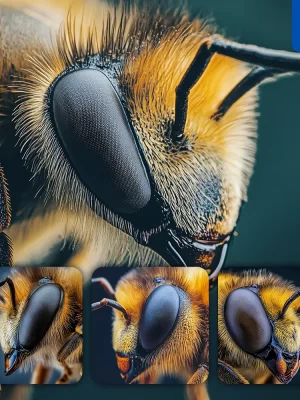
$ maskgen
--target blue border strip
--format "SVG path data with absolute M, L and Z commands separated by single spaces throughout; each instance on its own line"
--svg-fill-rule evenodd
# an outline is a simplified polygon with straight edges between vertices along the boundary
M 294 50 L 298 52 L 300 52 L 300 0 L 292 0 L 292 45 Z

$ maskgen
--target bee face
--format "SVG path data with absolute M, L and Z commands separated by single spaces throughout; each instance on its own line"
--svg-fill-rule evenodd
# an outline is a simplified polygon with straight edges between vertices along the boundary
M 54 268 L 38 268 L 34 270 L 27 268 L 13 272 L 6 282 L 10 285 L 1 286 L 1 313 L 0 318 L 1 334 L 0 338 L 3 351 L 5 355 L 5 374 L 9 375 L 33 361 L 41 360 L 51 362 L 52 358 L 56 359 L 57 354 L 77 321 L 74 317 L 79 310 L 80 299 L 70 291 L 70 287 L 62 285 L 64 273 L 70 279 L 81 279 L 78 271 L 72 272 L 54 271 Z
M 127 383 L 131 383 L 153 373 L 167 375 L 176 374 L 191 367 L 197 358 L 200 346 L 204 350 L 207 344 L 208 334 L 207 320 L 208 316 L 208 283 L 207 274 L 199 268 L 190 268 L 186 269 L 176 268 L 169 269 L 159 268 L 149 268 L 131 272 L 121 279 L 116 288 L 116 299 L 126 310 L 129 318 L 125 320 L 119 312 L 115 312 L 113 326 L 113 346 L 116 353 L 118 366 L 123 377 Z
M 39 281 L 38 286 L 31 292 L 27 301 L 22 311 L 19 316 L 19 322 L 15 325 L 16 333 L 14 338 L 11 338 L 9 351 L 6 353 L 5 358 L 6 363 L 5 370 L 6 375 L 9 375 L 19 368 L 24 358 L 26 358 L 39 345 L 48 331 L 63 301 L 63 290 L 57 285 L 52 283 L 51 279 L 46 279 Z M 49 297 L 51 300 L 49 303 Z
M 196 23 L 190 26 L 190 34 L 183 35 L 183 27 L 167 35 L 158 47 L 148 49 L 125 65 L 120 84 L 125 88 L 125 102 L 152 176 L 157 196 L 162 203 L 164 212 L 163 219 L 167 228 L 160 234 L 154 235 L 149 238 L 152 247 L 159 252 L 169 241 L 182 258 L 175 261 L 182 266 L 194 257 L 199 265 L 208 268 L 218 264 L 222 256 L 222 246 L 234 229 L 242 200 L 246 198 L 246 187 L 251 171 L 254 149 L 252 128 L 254 124 L 252 111 L 255 104 L 255 93 L 245 97 L 238 107 L 232 110 L 230 121 L 234 127 L 231 133 L 228 127 L 229 118 L 220 124 L 210 118 L 211 111 L 220 100 L 220 93 L 228 91 L 246 74 L 246 68 L 234 60 L 227 60 L 219 56 L 215 56 L 204 75 L 191 91 L 184 137 L 179 144 L 173 141 L 170 133 L 174 118 L 175 93 L 182 77 L 195 56 L 197 47 L 209 34 L 209 30 L 201 29 Z M 237 141 L 230 137 L 233 131 L 241 133 Z M 235 112 L 245 116 L 235 122 Z M 234 168 L 237 162 L 242 166 L 243 173 Z M 215 72 L 221 78 L 212 84 Z M 220 248 L 208 246 L 212 244 L 221 244 Z M 239 147 L 238 154 L 234 151 L 233 146 Z
M 230 90 L 230 86 L 236 84 L 232 80 L 235 73 L 237 81 L 247 72 L 236 60 L 225 61 L 221 56 L 216 56 L 200 81 L 196 85 L 190 93 L 188 115 L 183 139 L 178 145 L 170 136 L 170 127 L 174 121 L 174 109 L 176 88 L 195 56 L 197 47 L 210 33 L 208 29 L 204 29 L 199 21 L 199 27 L 196 22 L 190 26 L 188 35 L 183 33 L 185 27 L 179 27 L 177 31 L 168 34 L 157 48 L 150 48 L 133 60 L 128 60 L 121 78 L 121 84 L 126 87 L 125 98 L 134 126 L 142 146 L 159 194 L 168 208 L 174 221 L 172 226 L 197 240 L 217 240 L 229 234 L 234 228 L 244 190 L 242 179 L 230 179 L 229 175 L 230 165 L 225 155 L 234 150 L 225 146 L 219 130 L 227 129 L 210 119 L 210 112 L 220 99 L 220 92 Z M 215 71 L 225 78 L 211 84 L 207 83 Z M 249 148 L 248 156 L 243 152 L 243 157 L 251 157 L 253 149 Z M 248 101 L 252 103 L 247 111 L 252 110 L 253 94 Z M 244 136 L 245 146 L 252 144 Z M 239 127 L 242 131 L 245 127 L 242 123 Z M 244 124 L 251 122 L 245 118 Z M 230 136 L 229 131 L 223 134 Z M 233 156 L 233 163 L 237 162 Z
M 231 352 L 231 362 L 236 363 L 238 367 L 254 367 L 258 371 L 263 370 L 263 363 L 281 383 L 289 383 L 299 369 L 300 336 L 299 295 L 297 288 L 275 275 L 264 272 L 235 276 L 231 279 L 230 274 L 222 274 L 220 283 L 219 318 L 219 336 L 221 352 L 227 338 L 229 342 L 227 351 Z
M 199 265 L 208 268 L 224 260 L 228 238 L 235 226 L 241 203 L 246 197 L 246 189 L 252 170 L 255 148 L 253 140 L 255 124 L 254 118 L 255 90 L 243 97 L 219 123 L 211 118 L 221 100 L 249 71 L 241 62 L 218 55 L 214 56 L 203 76 L 191 90 L 183 140 L 179 144 L 172 139 L 171 133 L 174 117 L 176 89 L 194 58 L 198 48 L 214 31 L 198 19 L 190 24 L 182 14 L 170 13 L 162 16 L 157 13 L 147 15 L 134 9 L 128 14 L 117 8 L 110 16 L 105 12 L 95 15 L 93 23 L 88 23 L 81 28 L 74 28 L 75 17 L 71 15 L 53 47 L 45 48 L 34 56 L 34 61 L 28 66 L 26 80 L 18 85 L 23 98 L 16 110 L 16 126 L 24 146 L 27 162 L 33 161 L 35 174 L 46 171 L 48 194 L 63 208 L 72 208 L 84 217 L 80 221 L 95 219 L 95 213 L 157 252 L 172 265 Z M 83 32 L 79 39 L 77 31 Z M 85 232 L 80 223 L 80 232 Z

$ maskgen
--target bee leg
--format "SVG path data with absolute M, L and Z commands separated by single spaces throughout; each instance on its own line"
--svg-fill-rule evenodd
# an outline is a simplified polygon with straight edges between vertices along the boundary
M 9 227 L 11 220 L 11 214 L 10 199 L 8 191 L 8 188 L 3 169 L 0 163 L 0 267 L 7 266 L 12 266 L 12 248 L 11 241 L 3 231 L 5 229 Z
M 11 241 L 7 235 L 3 232 L 1 232 L 0 235 L 0 267 L 5 267 L 12 266 L 12 248 Z
M 67 384 L 70 380 L 72 376 L 72 370 L 68 365 L 67 363 L 63 361 L 64 362 L 59 362 L 60 364 L 63 368 L 63 372 L 61 376 L 56 382 L 56 384 Z
M 196 385 L 187 385 L 186 388 L 186 393 L 188 400 L 208 400 L 210 399 L 209 396 L 207 389 L 207 385 L 203 383 L 204 384 Z
M 209 400 L 209 396 L 207 390 L 206 384 L 204 384 L 204 383 L 208 377 L 208 366 L 205 364 L 200 364 L 197 370 L 196 371 L 191 377 L 187 383 L 186 391 L 187 397 L 190 400 Z
M 57 361 L 62 365 L 64 369 L 61 377 L 57 380 L 56 384 L 65 384 L 71 379 L 72 373 L 72 369 L 67 365 L 66 361 L 68 357 L 82 345 L 82 328 L 81 326 L 77 326 L 75 332 L 71 334 L 69 338 L 63 346 L 59 351 L 57 355 Z
M 155 384 L 157 380 L 157 375 L 154 373 L 150 373 L 152 374 L 144 375 L 143 378 L 138 379 L 138 383 L 141 384 Z
M 279 385 L 283 384 L 275 377 L 272 377 L 271 379 L 271 383 L 274 384 L 281 384 Z M 269 383 L 268 380 L 267 383 Z
M 218 361 L 218 371 L 219 379 L 226 384 L 249 384 L 249 382 L 235 369 L 228 364 L 223 361 L 219 360 Z
M 30 400 L 31 398 L 32 391 L 32 387 L 31 387 L 27 385 L 5 385 L 4 391 L 3 394 L 4 395 L 3 399 L 8 400 Z M 2 398 L 1 395 L 0 393 L 0 398 Z M 9 389 L 9 390 L 6 389 L 10 388 Z
M 51 368 L 44 366 L 42 363 L 38 363 L 35 368 L 31 379 L 31 384 L 42 384 L 46 383 L 49 379 L 51 372 Z
M 262 376 L 259 377 L 253 380 L 253 384 L 272 384 L 277 383 L 274 381 L 278 381 L 276 382 L 280 383 L 272 374 L 271 372 L 268 372 Z
M 209 372 L 208 370 L 208 366 L 205 364 L 200 364 L 199 368 L 197 370 L 192 376 L 187 383 L 188 384 L 200 384 L 205 382 L 208 377 Z

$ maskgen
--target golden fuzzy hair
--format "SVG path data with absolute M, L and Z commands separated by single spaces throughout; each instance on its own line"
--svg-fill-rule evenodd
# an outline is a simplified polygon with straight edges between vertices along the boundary
M 160 192 L 170 206 L 176 223 L 184 231 L 198 236 L 200 232 L 214 236 L 225 235 L 234 229 L 241 201 L 246 199 L 246 190 L 253 168 L 255 148 L 255 126 L 253 109 L 255 105 L 255 90 L 240 100 L 220 122 L 210 119 L 220 103 L 236 84 L 246 75 L 248 68 L 236 60 L 223 56 L 215 55 L 203 75 L 190 92 L 184 143 L 184 148 L 173 148 L 162 138 L 166 135 L 168 122 L 174 119 L 175 91 L 184 74 L 193 60 L 201 44 L 211 36 L 212 28 L 206 25 L 205 21 L 197 20 L 189 24 L 184 24 L 167 32 L 159 44 L 150 44 L 137 58 L 127 60 L 121 81 L 124 86 L 130 88 L 127 105 L 137 132 L 145 149 L 145 154 Z M 216 195 L 215 185 L 220 185 L 221 198 Z M 210 207 L 214 210 L 207 215 L 207 211 Z
M 48 366 L 55 364 L 58 352 L 80 322 L 82 317 L 82 277 L 80 272 L 74 268 L 60 268 L 56 267 L 34 268 L 14 268 L 9 275 L 13 282 L 15 289 L 16 308 L 17 312 L 15 316 L 12 312 L 13 306 L 11 294 L 8 285 L 5 285 L 0 288 L 0 294 L 4 300 L 0 304 L 0 336 L 1 346 L 4 353 L 8 353 L 14 345 L 14 341 L 22 314 L 32 290 L 36 288 L 39 280 L 45 277 L 51 277 L 53 282 L 57 284 L 63 289 L 64 295 L 63 302 L 44 338 L 32 354 L 24 360 L 22 367 L 26 369 L 32 368 L 33 364 L 39 361 Z M 70 355 L 67 361 L 71 365 L 80 364 L 82 356 L 82 347 L 80 347 Z
M 249 70 L 245 64 L 227 57 L 215 55 L 202 77 L 191 91 L 185 132 L 184 147 L 173 146 L 168 138 L 168 127 L 174 119 L 175 90 L 201 44 L 214 33 L 214 28 L 209 26 L 205 21 L 196 19 L 189 23 L 186 14 L 180 11 L 161 13 L 157 11 L 122 7 L 111 7 L 101 3 L 99 7 L 85 7 L 84 14 L 71 10 L 55 38 L 39 45 L 27 56 L 26 67 L 22 69 L 22 78 L 13 85 L 11 89 L 18 92 L 20 101 L 14 113 L 16 126 L 26 166 L 30 164 L 34 178 L 43 172 L 46 176 L 46 200 L 52 199 L 63 210 L 72 210 L 78 214 L 78 222 L 74 229 L 75 240 L 85 239 L 96 246 L 98 241 L 89 225 L 93 225 L 97 230 L 97 214 L 131 235 L 137 234 L 132 225 L 106 209 L 79 179 L 59 143 L 52 125 L 46 100 L 49 89 L 58 76 L 66 70 L 82 63 L 88 65 L 91 54 L 100 54 L 102 66 L 121 61 L 122 65 L 119 71 L 118 82 L 133 125 L 139 138 L 159 192 L 170 208 L 177 227 L 188 234 L 213 238 L 229 233 L 234 229 L 241 202 L 246 199 L 246 190 L 253 168 L 255 148 L 255 122 L 256 88 L 242 97 L 219 122 L 210 118 L 224 98 Z M 148 232 L 138 232 L 147 236 Z
M 157 277 L 165 278 L 163 284 L 168 284 L 179 288 L 186 294 L 187 298 L 182 304 L 177 324 L 169 338 L 152 353 L 146 357 L 145 363 L 149 368 L 144 372 L 147 376 L 152 374 L 161 375 L 181 374 L 184 378 L 187 372 L 191 374 L 194 362 L 200 364 L 200 358 L 208 363 L 208 303 L 209 299 L 208 286 L 208 274 L 202 269 L 197 267 L 179 268 L 181 267 L 165 268 L 138 268 L 128 273 L 118 282 L 115 293 L 116 299 L 126 310 L 131 321 L 127 324 L 120 312 L 114 310 L 113 335 L 113 346 L 115 351 L 127 355 L 133 354 L 137 345 L 139 326 L 143 308 L 151 292 L 160 285 L 152 281 Z M 143 380 L 143 375 L 138 378 Z
M 220 273 L 218 281 L 218 325 L 219 347 L 219 358 L 241 371 L 242 370 L 245 377 L 250 380 L 254 380 L 266 374 L 268 370 L 264 363 L 260 360 L 245 352 L 234 342 L 227 330 L 223 313 L 225 302 L 229 294 L 234 290 L 238 288 L 255 284 L 259 285 L 259 296 L 265 310 L 274 327 L 274 334 L 278 341 L 287 352 L 295 352 L 300 350 L 300 299 L 295 300 L 290 306 L 283 319 L 278 319 L 285 303 L 297 290 L 296 286 L 290 282 L 275 274 L 264 270 L 247 270 L 240 273 L 230 273 L 232 272 Z
M 61 2 L 54 0 L 49 1 L 45 0 L 0 0 L 0 23 L 1 27 L 0 48 L 2 56 L 0 60 L 0 75 L 1 79 L 0 84 L 0 139 L 2 143 L 5 136 L 5 131 L 1 129 L 3 120 L 7 117 L 11 117 L 11 108 L 14 108 L 15 97 L 11 95 L 14 90 L 11 86 L 13 78 L 18 78 L 25 75 L 23 69 L 27 67 L 28 56 L 33 52 L 38 51 L 40 43 L 39 40 L 49 38 L 50 30 L 58 29 L 60 23 L 63 19 L 67 9 L 70 5 L 72 0 Z
M 152 251 L 144 246 L 138 245 L 134 239 L 114 227 L 100 218 L 94 218 L 90 225 L 90 229 L 99 233 L 98 245 L 94 246 L 87 240 L 83 240 L 75 247 L 73 256 L 68 261 L 66 266 L 80 268 L 85 282 L 90 280 L 93 273 L 96 268 L 104 266 L 133 266 L 137 267 L 158 266 L 162 266 L 167 265 L 162 258 Z M 20 267 L 45 264 L 48 256 L 55 253 L 55 249 L 61 249 L 71 243 L 78 221 L 78 216 L 71 212 L 65 214 L 59 210 L 51 210 L 44 215 L 38 212 L 30 217 L 12 225 L 6 232 L 14 245 L 14 266 Z

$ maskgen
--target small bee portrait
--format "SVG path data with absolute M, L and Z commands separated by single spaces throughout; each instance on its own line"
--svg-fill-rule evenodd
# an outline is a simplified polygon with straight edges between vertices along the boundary
M 129 273 L 127 268 L 101 268 L 95 272 L 92 281 L 93 298 L 92 311 L 92 346 L 94 350 L 92 357 L 92 369 L 94 379 L 99 382 L 114 384 L 166 384 L 170 383 L 197 384 L 204 383 L 208 376 L 208 303 L 209 299 L 208 278 L 206 271 L 198 267 L 181 268 L 152 267 L 132 269 Z M 206 391 L 205 385 L 200 385 L 200 390 Z M 111 318 L 113 321 L 111 334 Z
M 39 384 L 50 383 L 64 384 L 77 382 L 81 378 L 82 370 L 82 278 L 80 271 L 74 268 L 57 267 L 31 268 L 1 268 L 0 297 L 0 383 L 4 384 L 25 383 Z
M 298 372 L 300 364 L 299 358 L 300 350 L 300 288 L 296 286 L 300 281 L 300 274 L 295 268 L 275 269 L 271 272 L 264 270 L 248 270 L 236 272 L 224 272 L 220 274 L 218 284 L 218 327 L 219 349 L 219 378 L 226 384 L 279 384 L 300 383 L 300 376 Z

